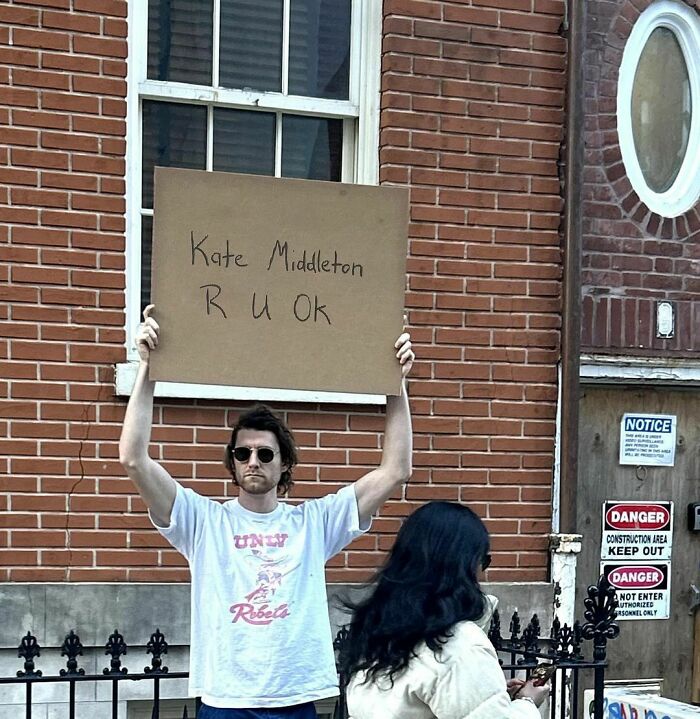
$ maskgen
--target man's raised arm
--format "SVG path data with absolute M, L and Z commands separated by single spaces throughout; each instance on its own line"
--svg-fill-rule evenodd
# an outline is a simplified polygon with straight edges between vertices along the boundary
M 406 378 L 412 366 L 415 356 L 411 347 L 410 336 L 406 332 L 396 340 L 397 358 L 401 365 L 402 373 L 401 390 L 399 396 L 387 396 L 386 420 L 382 458 L 380 466 L 362 477 L 356 482 L 355 487 L 361 524 L 366 524 L 390 496 L 396 488 L 409 480 L 412 473 L 412 426 L 406 386 Z
M 159 327 L 150 314 L 154 305 L 149 305 L 144 311 L 144 322 L 140 325 L 136 340 L 140 361 L 136 380 L 127 408 L 119 444 L 119 460 L 136 487 L 147 506 L 153 519 L 158 525 L 165 526 L 170 524 L 171 512 L 176 494 L 176 483 L 166 470 L 151 458 L 148 453 L 152 423 L 154 383 L 148 379 L 148 369 L 150 353 L 158 344 Z

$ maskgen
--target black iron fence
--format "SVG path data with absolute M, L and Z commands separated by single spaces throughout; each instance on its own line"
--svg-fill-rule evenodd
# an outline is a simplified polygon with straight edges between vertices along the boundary
M 84 682 L 111 682 L 111 703 L 112 719 L 118 719 L 119 689 L 121 683 L 144 681 L 152 682 L 153 719 L 158 719 L 160 714 L 161 692 L 161 681 L 188 678 L 188 672 L 170 672 L 167 666 L 163 666 L 163 655 L 167 653 L 168 647 L 165 637 L 157 628 L 146 645 L 146 652 L 152 656 L 150 665 L 145 667 L 141 673 L 128 671 L 122 664 L 122 658 L 127 652 L 128 648 L 123 636 L 116 628 L 105 645 L 105 654 L 112 656 L 108 667 L 103 668 L 102 674 L 88 674 L 79 665 L 78 657 L 82 655 L 84 648 L 77 634 L 71 629 L 60 648 L 60 655 L 67 657 L 66 667 L 61 669 L 57 675 L 45 675 L 37 668 L 34 660 L 41 655 L 41 648 L 35 636 L 28 632 L 22 639 L 18 649 L 18 656 L 24 659 L 23 668 L 13 677 L 0 677 L 0 686 L 11 684 L 25 684 L 25 719 L 32 719 L 33 697 L 33 687 L 38 684 L 49 683 L 61 683 L 67 686 L 68 718 L 76 719 L 76 684 Z M 186 706 L 183 712 L 183 719 L 188 719 Z
M 540 637 L 540 622 L 535 614 L 521 635 L 520 622 L 516 612 L 511 619 L 508 638 L 501 637 L 500 619 L 497 612 L 492 620 L 489 637 L 497 652 L 507 658 L 502 663 L 503 669 L 513 677 L 521 671 L 528 677 L 539 663 L 550 664 L 557 668 L 551 676 L 551 693 L 549 705 L 549 719 L 587 719 L 590 715 L 596 719 L 604 719 L 604 687 L 607 664 L 607 642 L 619 636 L 619 626 L 615 623 L 617 604 L 615 591 L 605 577 L 601 577 L 597 585 L 590 586 L 584 604 L 584 622 L 575 621 L 573 626 L 563 625 L 555 617 L 548 637 Z M 582 690 L 588 676 L 592 679 L 593 699 L 592 706 L 583 705 Z
M 488 635 L 499 656 L 502 667 L 507 676 L 527 678 L 540 663 L 556 666 L 556 670 L 551 678 L 551 691 L 548 716 L 552 719 L 588 719 L 589 715 L 596 719 L 604 719 L 604 684 L 607 665 L 607 642 L 618 637 L 619 628 L 615 622 L 617 603 L 614 589 L 604 576 L 596 584 L 589 587 L 584 602 L 584 622 L 575 621 L 573 626 L 563 625 L 555 618 L 548 636 L 542 636 L 539 618 L 535 614 L 522 632 L 521 621 L 516 611 L 511 617 L 508 637 L 502 636 L 501 619 L 498 610 L 494 613 Z M 347 719 L 348 715 L 344 691 L 347 679 L 341 673 L 340 678 L 341 691 L 334 719 Z M 583 706 L 582 689 L 588 683 L 593 685 L 593 707 Z M 336 650 L 341 651 L 346 635 L 342 629 L 334 641 Z
M 588 719 L 590 708 L 582 706 L 581 691 L 584 675 L 593 673 L 594 698 L 590 713 L 595 719 L 603 719 L 607 641 L 617 637 L 619 630 L 615 622 L 617 602 L 614 590 L 603 576 L 598 583 L 588 588 L 583 622 L 576 621 L 572 627 L 563 625 L 555 618 L 548 636 L 541 636 L 540 622 L 535 614 L 522 632 L 520 619 L 516 611 L 511 617 L 508 637 L 501 635 L 501 621 L 498 612 L 494 614 L 488 635 L 501 660 L 504 671 L 509 676 L 528 676 L 540 662 L 557 666 L 551 680 L 552 691 L 549 710 L 549 719 Z M 165 636 L 156 628 L 145 648 L 152 661 L 140 672 L 130 672 L 121 663 L 128 648 L 123 636 L 116 629 L 105 644 L 105 654 L 112 658 L 100 674 L 88 674 L 78 664 L 84 648 L 77 634 L 71 629 L 60 648 L 62 657 L 66 657 L 66 666 L 55 675 L 44 675 L 34 661 L 42 654 L 37 639 L 29 632 L 22 638 L 17 655 L 24 660 L 23 668 L 16 672 L 16 676 L 0 677 L 0 686 L 13 684 L 25 685 L 25 719 L 32 719 L 33 686 L 45 683 L 61 683 L 67 687 L 68 719 L 76 719 L 76 684 L 83 682 L 107 682 L 111 684 L 111 703 L 112 719 L 118 719 L 120 685 L 126 682 L 150 682 L 152 686 L 152 719 L 159 719 L 161 710 L 161 685 L 163 681 L 188 678 L 188 672 L 170 672 L 163 662 L 168 646 Z M 335 708 L 334 719 L 348 719 L 345 695 L 346 679 L 341 673 L 339 677 L 341 692 Z M 335 641 L 336 650 L 341 651 L 347 630 L 340 629 Z M 183 710 L 183 719 L 189 719 L 186 705 Z M 592 651 L 586 656 L 589 646 Z

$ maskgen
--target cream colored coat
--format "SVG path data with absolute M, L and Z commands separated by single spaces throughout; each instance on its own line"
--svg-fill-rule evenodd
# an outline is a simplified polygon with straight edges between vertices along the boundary
M 421 644 L 405 670 L 395 677 L 393 688 L 385 678 L 378 682 L 362 683 L 366 675 L 361 671 L 352 677 L 347 689 L 347 701 L 350 719 L 540 719 L 540 713 L 532 702 L 521 700 L 511 701 L 506 689 L 506 680 L 492 645 L 485 633 L 496 603 L 495 598 L 489 597 L 490 609 L 479 622 L 462 622 L 454 626 L 453 634 L 444 645 L 438 658 L 425 644 Z

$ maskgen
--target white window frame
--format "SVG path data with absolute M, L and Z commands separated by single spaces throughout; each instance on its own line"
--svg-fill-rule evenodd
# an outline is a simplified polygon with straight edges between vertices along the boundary
M 683 214 L 695 205 L 700 197 L 700 172 L 697 159 L 700 155 L 700 18 L 695 10 L 676 0 L 657 0 L 641 14 L 634 26 L 625 47 L 619 73 L 617 100 L 617 119 L 620 148 L 627 175 L 635 191 L 650 210 L 664 217 L 675 217 Z M 677 176 L 671 187 L 663 193 L 657 193 L 650 188 L 644 178 L 638 159 L 633 139 L 631 109 L 632 91 L 635 75 L 642 52 L 652 32 L 658 28 L 666 28 L 673 32 L 680 46 L 689 75 L 691 90 L 691 125 L 686 153 Z
M 142 100 L 165 100 L 204 105 L 210 108 L 207 114 L 207 171 L 213 168 L 213 105 L 241 109 L 267 109 L 280 114 L 289 112 L 344 120 L 342 182 L 372 185 L 378 184 L 379 168 L 379 130 L 382 18 L 382 0 L 352 0 L 349 101 L 286 95 L 287 67 L 282 63 L 283 93 L 218 88 L 218 32 L 220 0 L 214 0 L 213 87 L 148 80 L 147 73 L 148 0 L 129 0 L 128 11 L 127 134 L 126 166 L 126 294 L 125 327 L 127 342 L 127 362 L 116 365 L 115 382 L 117 396 L 130 395 L 136 375 L 138 356 L 132 342 L 138 327 L 136 310 L 141 304 L 141 204 Z M 329 392 L 320 392 L 157 382 L 155 396 L 228 400 L 233 399 L 248 400 L 384 404 L 384 395 Z M 275 175 L 281 176 L 281 124 L 278 120 L 276 124 L 277 144 Z M 289 18 L 290 0 L 284 0 L 284 17 Z M 288 41 L 286 30 L 283 39 L 283 51 Z

